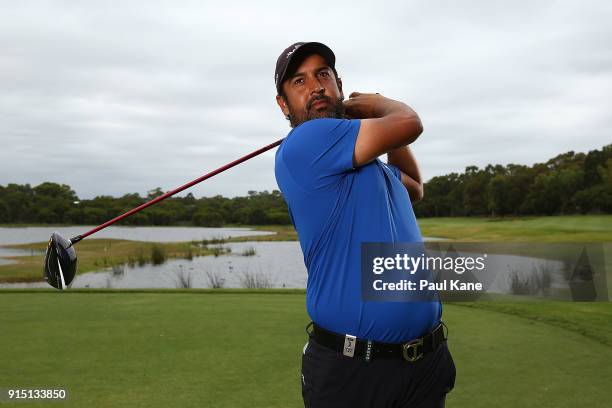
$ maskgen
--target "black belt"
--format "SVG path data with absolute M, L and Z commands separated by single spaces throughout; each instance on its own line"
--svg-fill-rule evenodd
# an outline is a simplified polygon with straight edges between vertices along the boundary
M 374 358 L 394 358 L 403 359 L 410 362 L 414 362 L 419 360 L 426 354 L 436 350 L 439 345 L 446 341 L 448 335 L 444 333 L 445 324 L 442 322 L 430 332 L 421 337 L 405 343 L 382 343 L 356 337 L 348 334 L 342 335 L 325 329 L 312 322 L 307 326 L 307 332 L 317 343 L 350 357 L 363 357 L 367 362 Z M 313 332 L 308 332 L 308 327 L 312 325 Z

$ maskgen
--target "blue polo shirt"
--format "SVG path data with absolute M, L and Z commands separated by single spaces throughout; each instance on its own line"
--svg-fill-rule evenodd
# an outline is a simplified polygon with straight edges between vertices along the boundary
M 400 179 L 400 170 L 377 159 L 359 168 L 353 168 L 352 163 L 354 148 L 361 121 L 325 118 L 306 121 L 292 130 L 277 150 L 275 160 L 275 173 L 277 182 L 288 205 L 290 214 L 298 235 L 308 273 L 307 288 L 307 311 L 312 320 L 320 326 L 332 331 L 383 342 L 398 343 L 419 337 L 431 329 L 439 322 L 441 315 L 441 302 L 364 302 L 361 298 L 361 242 L 421 242 L 422 240 L 407 191 Z

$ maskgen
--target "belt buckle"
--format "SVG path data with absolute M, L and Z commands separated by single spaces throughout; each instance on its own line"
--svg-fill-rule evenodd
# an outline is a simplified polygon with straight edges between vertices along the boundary
M 356 344 L 356 336 L 355 336 L 347 334 L 345 336 L 345 340 L 343 350 L 343 355 L 347 356 L 348 357 L 354 357 L 355 350 Z
M 402 351 L 403 357 L 406 361 L 413 362 L 417 361 L 423 357 L 423 339 L 419 338 L 414 340 L 407 343 L 402 344 Z M 421 347 L 419 352 L 419 346 Z

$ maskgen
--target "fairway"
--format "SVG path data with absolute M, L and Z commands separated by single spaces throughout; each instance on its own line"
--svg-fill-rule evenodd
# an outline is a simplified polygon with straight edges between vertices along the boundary
M 0 362 L 0 387 L 61 387 L 68 390 L 69 400 L 56 406 L 94 407 L 301 407 L 299 366 L 301 351 L 306 339 L 304 328 L 307 320 L 304 293 L 273 291 L 252 293 L 236 291 L 98 292 L 3 291 L 0 295 Z M 450 329 L 449 345 L 457 366 L 456 386 L 448 399 L 448 407 L 502 407 L 535 406 L 542 407 L 609 406 L 612 396 L 609 385 L 612 381 L 612 308 L 610 303 L 570 303 L 538 301 L 513 303 L 444 304 L 444 318 Z M 18 407 L 41 406 L 22 402 Z
M 565 215 L 558 216 L 507 217 L 503 218 L 477 217 L 454 217 L 418 218 L 418 223 L 424 236 L 444 238 L 459 241 L 504 242 L 612 242 L 612 215 Z

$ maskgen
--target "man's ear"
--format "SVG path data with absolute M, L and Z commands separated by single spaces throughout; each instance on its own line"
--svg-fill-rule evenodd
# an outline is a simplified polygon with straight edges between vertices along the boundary
M 340 92 L 341 98 L 343 100 L 345 99 L 344 96 L 342 88 L 342 82 L 341 78 L 338 77 L 337 80 L 337 85 Z
M 283 97 L 285 96 L 277 95 L 276 98 L 277 103 L 282 111 L 285 117 L 288 117 L 289 115 L 289 110 L 288 108 L 286 99 Z

